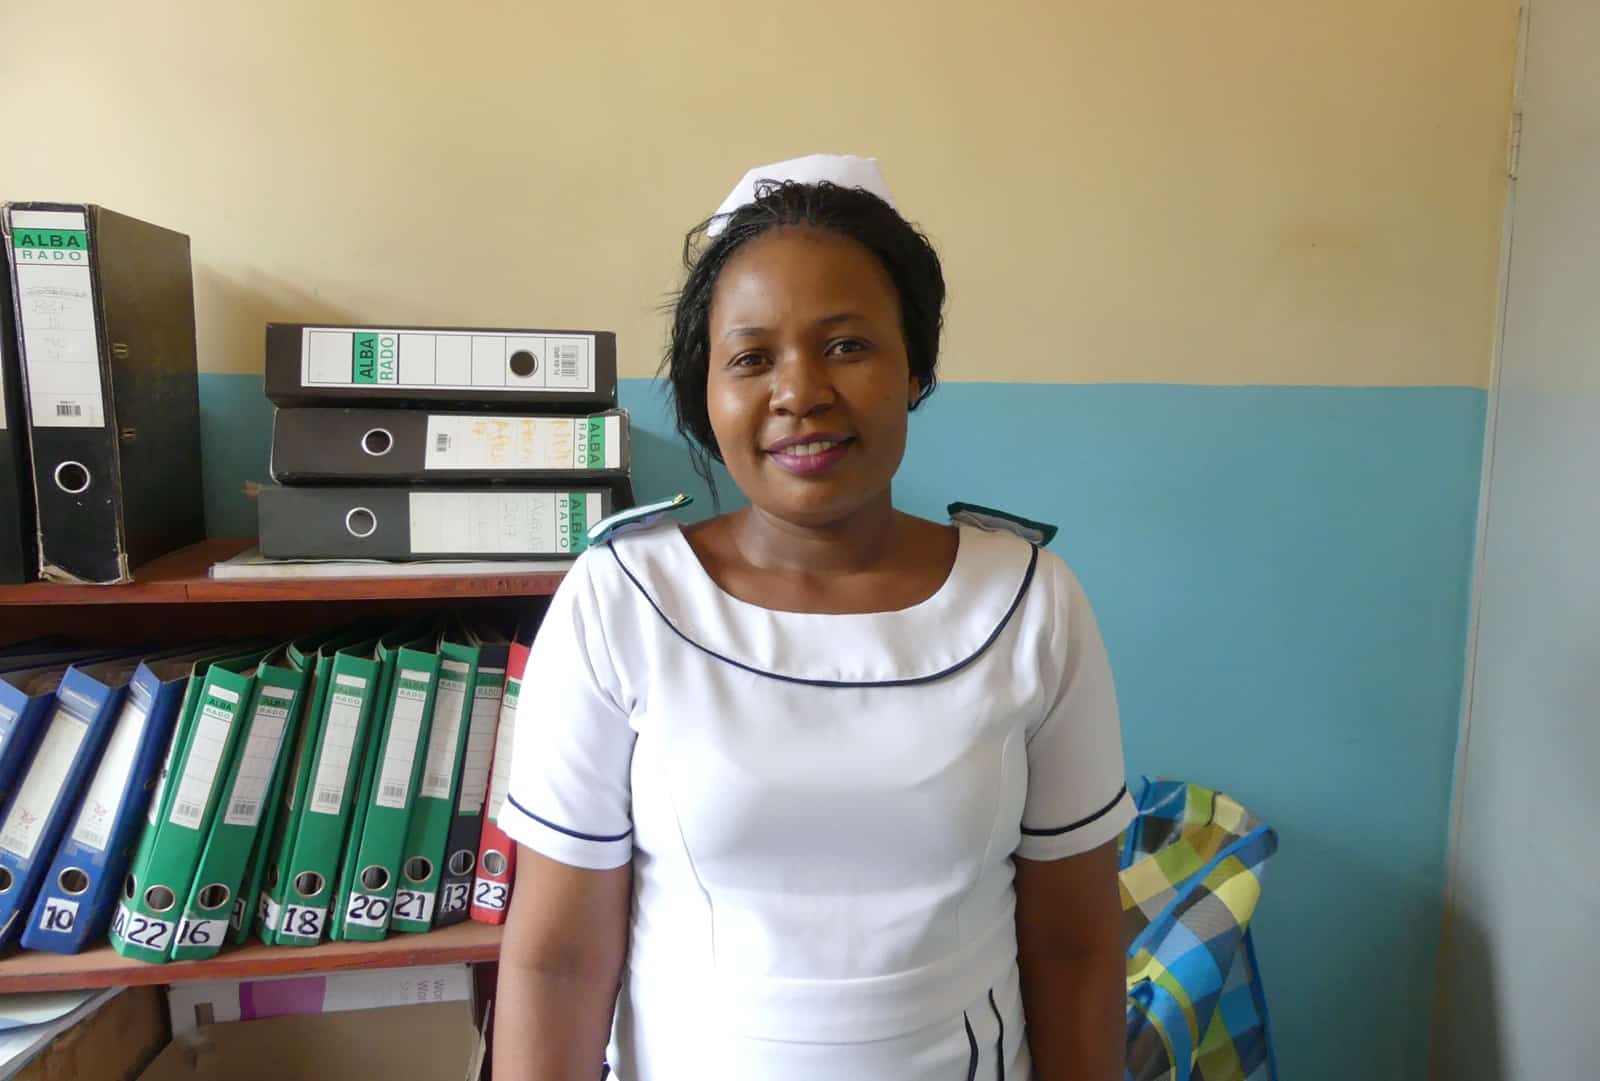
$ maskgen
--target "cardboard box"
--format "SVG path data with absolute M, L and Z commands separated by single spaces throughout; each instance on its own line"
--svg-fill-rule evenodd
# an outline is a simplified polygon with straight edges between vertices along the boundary
M 467 1001 L 426 1005 L 279 1017 L 205 1026 L 172 1041 L 139 1076 L 139 1081 L 325 1081 L 330 1078 L 383 1081 L 454 1081 L 467 1076 L 478 1054 L 479 1038 Z
M 118 994 L 97 1011 L 56 1038 L 49 1047 L 15 1075 L 14 1081 L 134 1081 L 169 1041 L 163 998 L 159 987 L 130 988 Z

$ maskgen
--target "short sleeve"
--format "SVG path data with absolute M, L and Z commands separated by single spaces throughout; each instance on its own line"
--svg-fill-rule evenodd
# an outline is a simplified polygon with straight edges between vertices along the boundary
M 510 778 L 497 824 L 516 842 L 564 864 L 587 869 L 609 869 L 629 863 L 632 853 L 631 790 L 630 775 L 634 733 L 617 693 L 618 684 L 590 574 L 590 555 L 578 560 L 555 594 L 531 646 L 517 708 Z
M 1056 860 L 1088 851 L 1114 839 L 1133 820 L 1135 808 L 1127 790 L 1118 708 L 1110 665 L 1090 602 L 1073 573 L 1057 557 L 1043 552 L 1040 567 L 1055 610 L 1042 670 L 1057 680 L 1046 715 L 1027 736 L 1028 785 L 1017 856 L 1038 861 Z

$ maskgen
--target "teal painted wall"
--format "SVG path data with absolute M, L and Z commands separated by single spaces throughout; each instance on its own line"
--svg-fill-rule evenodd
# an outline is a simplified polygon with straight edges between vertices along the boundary
M 1130 772 L 1177 776 L 1229 791 L 1280 831 L 1281 849 L 1269 872 L 1259 919 L 1259 943 L 1284 1081 L 1424 1076 L 1465 641 L 1485 404 L 1484 391 L 1468 388 L 1352 388 L 948 383 L 916 415 L 896 499 L 905 510 L 936 517 L 952 499 L 982 502 L 1061 524 L 1054 548 L 1073 564 L 1095 602 L 1116 671 Z M 255 523 L 243 482 L 264 480 L 271 417 L 257 376 L 201 375 L 209 528 L 216 535 L 251 534 Z M 630 379 L 621 394 L 635 421 L 635 479 L 641 500 L 698 488 L 654 384 Z

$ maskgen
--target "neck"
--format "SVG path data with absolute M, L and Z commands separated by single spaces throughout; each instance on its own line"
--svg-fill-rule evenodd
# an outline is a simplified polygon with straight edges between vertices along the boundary
M 898 529 L 898 517 L 893 508 L 889 492 L 845 518 L 819 526 L 801 525 L 779 519 L 753 506 L 735 516 L 733 539 L 744 559 L 760 569 L 804 573 L 849 573 L 867 570 L 879 564 L 892 548 Z

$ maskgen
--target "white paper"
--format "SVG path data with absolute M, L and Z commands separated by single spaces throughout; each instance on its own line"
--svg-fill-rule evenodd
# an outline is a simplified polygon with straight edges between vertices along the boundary
M 587 468 L 589 449 L 589 428 L 585 418 L 482 416 L 435 414 L 427 416 L 425 467 L 428 471 L 471 470 L 573 470 Z M 620 469 L 620 417 L 604 417 L 603 451 L 605 468 Z
M 204 700 L 195 719 L 194 729 L 169 818 L 170 823 L 198 831 L 205 822 L 205 811 L 226 746 L 233 718 L 233 712 Z M 224 689 L 214 687 L 208 693 L 208 697 Z M 228 692 L 236 701 L 238 696 Z
M 512 756 L 512 746 L 521 684 L 521 680 L 508 680 L 499 716 L 499 722 L 494 753 L 494 763 L 488 805 L 485 812 L 493 821 L 498 821 L 499 811 L 508 791 Z
M 88 721 L 75 715 L 58 703 L 23 782 L 12 801 L 11 809 L 0 832 L 0 847 L 25 860 L 31 860 L 48 816 L 60 797 L 65 778 L 88 731 Z
M 151 701 L 141 688 L 134 688 L 125 699 L 111 736 L 83 802 L 71 835 L 71 840 L 104 853 L 109 842 L 116 812 L 132 779 L 133 766 L 144 731 Z
M 104 427 L 106 422 L 101 394 L 100 353 L 96 329 L 94 288 L 87 250 L 53 251 L 21 247 L 19 234 L 30 229 L 87 230 L 83 212 L 16 211 L 12 212 L 14 272 L 17 289 L 17 316 L 26 366 L 32 423 L 37 427 Z
M 460 964 L 332 973 L 324 975 L 279 977 L 302 982 L 313 979 L 321 981 L 320 1013 L 469 1000 L 472 984 L 469 966 Z M 168 1005 L 174 1039 L 196 1029 L 205 1015 L 208 1024 L 249 1020 L 242 1008 L 242 1000 L 270 997 L 257 993 L 246 995 L 246 990 L 264 989 L 278 979 L 222 980 L 173 984 L 168 992 Z
M 422 783 L 419 793 L 420 798 L 450 799 L 456 756 L 467 689 L 466 678 L 470 666 L 458 661 L 443 660 L 437 685 L 432 725 L 426 753 Z
M 421 726 L 427 700 L 426 692 L 406 686 L 406 682 L 428 682 L 428 673 L 402 670 L 396 682 L 394 707 L 389 726 L 375 798 L 377 806 L 393 809 L 404 808 L 409 798 L 411 777 L 416 758 Z
M 565 528 L 567 492 L 482 491 L 416 492 L 409 493 L 410 554 L 416 555 L 473 554 L 520 555 L 535 553 L 565 554 L 581 550 L 583 539 Z M 589 523 L 600 521 L 602 502 L 599 493 L 589 493 L 585 506 Z
M 330 690 L 327 720 L 321 738 L 321 752 L 307 810 L 311 812 L 334 815 L 341 813 L 349 767 L 357 736 L 363 699 L 360 695 L 342 691 L 336 688 Z M 339 681 L 347 685 L 358 677 L 341 676 Z M 366 683 L 364 679 L 358 681 L 363 688 Z
M 463 764 L 461 789 L 457 807 L 458 813 L 475 814 L 482 810 L 487 795 L 496 728 L 503 692 L 503 684 L 498 677 L 504 677 L 503 669 L 480 668 L 469 724 L 468 743 Z
M 444 389 L 515 392 L 530 389 L 593 393 L 595 386 L 595 338 L 591 335 L 515 335 L 454 331 L 412 331 L 377 328 L 333 328 L 307 327 L 302 330 L 301 377 L 303 387 L 372 387 L 376 389 Z M 511 369 L 512 356 L 524 351 L 533 357 L 533 371 L 521 376 Z M 370 357 L 363 352 L 368 341 L 373 345 Z
M 232 826 L 255 827 L 259 820 L 262 806 L 281 747 L 289 715 L 287 708 L 293 697 L 288 690 L 262 684 L 255 711 L 246 739 L 224 817 L 224 824 Z

